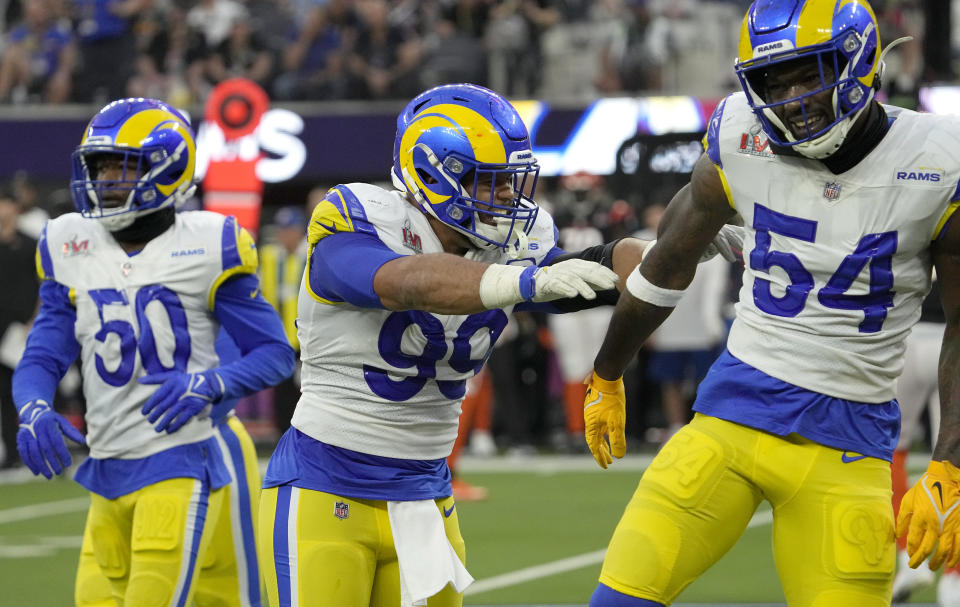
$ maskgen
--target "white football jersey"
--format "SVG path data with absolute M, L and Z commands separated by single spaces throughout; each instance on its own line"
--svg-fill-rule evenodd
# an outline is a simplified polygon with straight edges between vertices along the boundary
M 459 412 L 466 381 L 478 372 L 508 320 L 504 310 L 493 310 L 471 315 L 445 315 L 414 311 L 394 312 L 386 309 L 357 307 L 346 302 L 330 302 L 310 290 L 308 265 L 298 304 L 298 336 L 301 344 L 302 376 L 301 397 L 292 419 L 292 425 L 313 438 L 328 444 L 373 455 L 406 459 L 436 459 L 448 456 L 457 435 Z M 314 212 L 310 223 L 328 226 L 328 233 L 351 231 L 373 233 L 394 252 L 405 255 L 442 252 L 442 247 L 423 213 L 407 202 L 402 193 L 356 182 L 338 189 L 343 195 L 336 203 L 328 196 Z M 556 242 L 553 220 L 542 208 L 529 235 L 528 257 L 510 263 L 540 264 Z M 501 250 L 470 253 L 470 258 L 489 263 L 508 261 Z
M 742 92 L 728 97 L 716 112 L 706 139 L 708 156 L 720 167 L 732 203 L 747 227 L 744 244 L 745 272 L 736 315 L 727 346 L 734 356 L 780 380 L 830 396 L 861 402 L 886 402 L 896 397 L 896 380 L 903 368 L 904 340 L 919 317 L 921 303 L 931 284 L 931 245 L 954 209 L 960 172 L 960 119 L 930 115 L 884 106 L 893 123 L 882 141 L 852 169 L 835 176 L 820 161 L 773 153 Z
M 225 279 L 239 272 L 252 273 L 256 270 L 256 251 L 250 235 L 237 227 L 235 219 L 208 211 L 177 213 L 175 225 L 151 241 L 137 254 L 129 257 L 101 223 L 71 212 L 49 222 L 39 246 L 38 270 L 42 278 L 53 280 L 68 287 L 76 310 L 75 337 L 80 345 L 84 395 L 87 403 L 87 438 L 92 458 L 139 459 L 176 446 L 201 441 L 214 435 L 210 419 L 193 418 L 175 433 L 157 433 L 140 409 L 159 386 L 139 384 L 141 376 L 177 369 L 196 373 L 219 365 L 214 346 L 220 323 L 213 317 L 214 292 Z

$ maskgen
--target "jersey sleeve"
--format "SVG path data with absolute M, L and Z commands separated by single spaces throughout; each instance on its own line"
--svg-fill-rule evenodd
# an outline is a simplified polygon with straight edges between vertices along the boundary
M 43 228 L 37 242 L 35 258 L 36 271 L 39 279 L 42 281 L 55 279 L 52 258 L 48 247 L 47 230 L 49 225 L 49 221 Z
M 339 233 L 363 233 L 377 237 L 377 230 L 368 219 L 362 204 L 354 192 L 348 186 L 338 185 L 328 191 L 327 195 L 315 208 L 310 219 L 307 236 L 309 245 L 313 247 L 324 238 Z
M 255 243 L 248 231 L 239 226 L 235 217 L 229 216 L 224 219 L 221 238 L 221 273 L 214 281 L 208 295 L 208 305 L 210 309 L 214 309 L 217 291 L 229 278 L 241 274 L 255 274 L 258 266 L 258 256 Z
M 400 256 L 382 242 L 376 228 L 369 219 L 363 204 L 350 186 L 338 185 L 331 189 L 312 213 L 307 234 L 309 248 L 305 271 L 307 291 L 315 301 L 327 304 L 337 304 L 346 302 L 363 307 L 383 307 L 373 288 L 373 276 L 384 263 Z
M 306 269 L 306 284 L 309 294 L 319 302 L 329 304 L 346 302 L 361 307 L 384 308 L 373 287 L 373 280 L 376 273 L 383 264 L 402 255 L 395 252 L 375 237 L 365 233 L 345 233 L 318 242 L 311 250 Z
M 702 140 L 702 144 L 704 152 L 715 167 L 722 184 L 728 203 L 732 209 L 736 210 L 729 185 L 723 169 L 720 147 L 720 132 L 727 101 L 730 97 L 726 97 L 720 101 L 714 110 L 709 121 L 707 130 Z
M 950 199 L 948 207 L 938 221 L 935 228 L 932 240 L 936 242 L 943 234 L 947 225 L 952 219 L 960 204 L 960 182 L 958 182 Z
M 720 155 L 720 147 L 719 143 L 720 129 L 727 98 L 723 98 L 718 104 L 714 110 L 709 121 L 707 130 L 702 140 L 702 145 L 706 154 L 713 164 L 722 169 L 722 163 Z

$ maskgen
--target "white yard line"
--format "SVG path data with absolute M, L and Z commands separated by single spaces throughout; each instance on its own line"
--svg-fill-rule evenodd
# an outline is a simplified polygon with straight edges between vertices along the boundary
M 477 581 L 466 589 L 465 596 L 495 590 L 570 571 L 594 565 L 603 561 L 606 549 L 595 551 L 527 568 Z
M 16 522 L 49 516 L 83 511 L 89 509 L 90 497 L 80 497 L 63 500 L 42 503 L 0 510 L 0 524 Z
M 82 544 L 82 536 L 77 536 L 17 537 L 0 537 L 0 559 L 7 558 L 14 559 L 36 557 L 48 557 L 53 555 L 59 550 L 63 549 L 78 550 Z
M 562 455 L 504 456 L 486 458 L 464 455 L 457 462 L 458 473 L 498 473 L 553 474 L 563 472 L 595 472 L 599 474 L 605 473 L 596 463 L 591 454 L 583 455 Z M 607 472 L 641 472 L 647 468 L 653 457 L 652 453 L 627 456 L 621 459 L 615 460 Z
M 527 568 L 481 580 L 474 582 L 465 592 L 465 596 L 495 590 L 570 571 L 602 563 L 606 549 L 596 551 L 587 553 Z M 746 527 L 751 528 L 769 524 L 772 522 L 772 511 L 766 510 L 755 514 Z

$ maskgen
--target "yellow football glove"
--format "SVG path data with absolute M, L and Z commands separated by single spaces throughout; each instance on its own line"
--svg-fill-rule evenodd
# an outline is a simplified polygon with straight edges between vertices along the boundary
M 625 395 L 622 377 L 612 381 L 603 379 L 593 372 L 586 382 L 588 387 L 584 403 L 585 437 L 589 448 L 598 464 L 605 469 L 613 462 L 613 457 L 620 458 L 624 456 L 626 450 L 625 435 Z
M 945 561 L 952 568 L 960 559 L 960 473 L 960 469 L 946 461 L 932 461 L 919 481 L 905 494 L 901 503 L 896 528 L 897 536 L 907 535 L 907 552 L 910 558 L 909 566 L 914 569 L 932 553 L 929 563 L 930 570 L 937 570 Z

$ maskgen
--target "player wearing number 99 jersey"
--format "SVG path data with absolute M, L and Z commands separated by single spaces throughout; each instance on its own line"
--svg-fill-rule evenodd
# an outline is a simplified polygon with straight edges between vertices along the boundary
M 399 115 L 393 173 L 395 191 L 360 183 L 336 186 L 314 210 L 308 230 L 309 256 L 299 298 L 298 336 L 302 347 L 302 398 L 269 464 L 262 493 L 260 535 L 269 600 L 275 606 L 381 607 L 416 604 L 444 607 L 460 606 L 469 577 L 445 459 L 454 443 L 466 380 L 479 372 L 515 305 L 560 312 L 617 300 L 615 269 L 624 275 L 639 261 L 645 243 L 631 238 L 568 255 L 557 247 L 553 219 L 532 201 L 538 170 L 527 131 L 515 109 L 497 93 L 472 85 L 447 85 L 423 92 Z
M 218 433 L 212 424 L 223 420 L 238 397 L 276 383 L 291 373 L 295 359 L 276 313 L 258 293 L 257 257 L 252 238 L 229 217 L 201 211 L 176 214 L 175 209 L 191 192 L 196 152 L 188 123 L 177 111 L 159 101 L 127 98 L 107 105 L 91 121 L 74 156 L 73 198 L 78 211 L 48 222 L 37 246 L 37 267 L 41 280 L 41 306 L 13 381 L 14 400 L 21 414 L 17 445 L 26 464 L 37 474 L 59 474 L 69 461 L 61 432 L 79 442 L 84 439 L 48 406 L 61 375 L 80 356 L 90 456 L 78 468 L 75 479 L 92 493 L 86 536 L 99 572 L 81 564 L 77 592 L 78 605 L 95 604 L 103 598 L 94 587 L 105 575 L 115 601 L 125 605 L 183 605 L 190 604 L 247 605 L 252 595 L 241 589 L 239 579 L 248 575 L 227 563 L 210 570 L 223 575 L 207 592 L 198 591 L 194 583 L 200 569 L 218 556 L 207 552 L 223 510 L 229 517 L 228 491 L 241 491 L 250 481 L 235 459 L 222 457 L 221 443 L 231 455 L 242 450 L 236 421 L 225 421 Z M 231 362 L 221 361 L 213 345 L 222 326 L 237 345 L 241 355 Z

